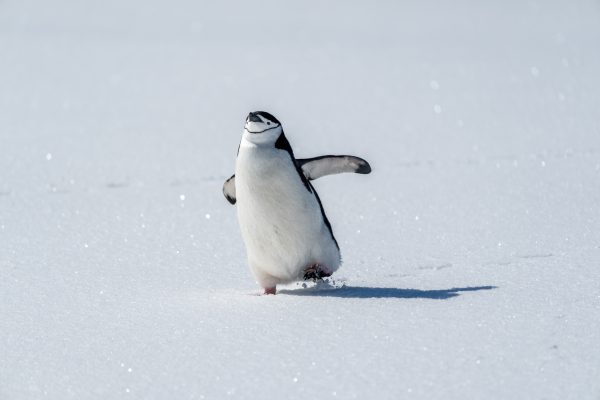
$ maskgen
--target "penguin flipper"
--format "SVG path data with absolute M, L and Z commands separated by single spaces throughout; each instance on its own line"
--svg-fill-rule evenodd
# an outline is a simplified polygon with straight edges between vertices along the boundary
M 296 161 L 298 165 L 302 170 L 305 176 L 310 180 L 314 180 L 324 176 L 329 175 L 349 172 L 363 174 L 369 174 L 371 171 L 371 167 L 367 161 L 358 157 L 346 155 L 326 155 L 317 157 L 305 159 L 297 159 Z
M 226 180 L 223 186 L 223 193 L 226 199 L 233 205 L 236 203 L 236 193 L 235 178 L 235 174 L 230 177 L 230 178 Z

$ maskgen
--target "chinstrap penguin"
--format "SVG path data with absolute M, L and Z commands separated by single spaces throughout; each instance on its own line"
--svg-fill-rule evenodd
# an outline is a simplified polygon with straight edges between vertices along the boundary
M 346 172 L 366 174 L 372 172 L 369 164 L 363 159 L 352 156 L 335 156 L 329 155 L 306 159 L 296 159 L 279 121 L 272 115 L 262 110 L 248 114 L 236 159 L 235 174 L 224 183 L 223 192 L 229 203 L 237 205 L 238 219 L 247 254 L 250 267 L 258 283 L 264 290 L 265 294 L 276 294 L 276 285 L 304 279 L 320 279 L 330 275 L 338 269 L 341 263 L 340 250 L 318 195 L 310 181 L 328 175 Z

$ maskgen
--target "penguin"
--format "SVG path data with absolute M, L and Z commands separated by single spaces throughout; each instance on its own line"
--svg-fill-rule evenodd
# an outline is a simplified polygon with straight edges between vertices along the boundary
M 328 175 L 349 172 L 367 174 L 371 172 L 370 164 L 362 158 L 344 155 L 328 155 L 305 159 L 296 159 L 291 146 L 284 133 L 282 125 L 273 115 L 264 111 L 255 111 L 247 116 L 236 160 L 235 173 L 223 184 L 223 192 L 227 200 L 237 208 L 238 221 L 247 252 L 248 263 L 257 282 L 264 290 L 264 294 L 276 294 L 276 285 L 302 280 L 316 280 L 330 276 L 340 267 L 341 261 L 340 249 L 318 194 L 310 181 Z

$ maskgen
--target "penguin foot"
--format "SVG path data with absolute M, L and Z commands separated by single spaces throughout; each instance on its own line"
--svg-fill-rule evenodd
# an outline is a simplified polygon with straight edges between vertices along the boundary
M 331 276 L 333 272 L 331 272 L 324 267 L 319 264 L 314 264 L 304 270 L 304 277 L 303 275 L 304 280 L 312 280 L 315 282 L 322 279 L 322 278 Z
M 264 295 L 275 295 L 276 293 L 276 288 L 275 286 L 270 288 L 265 288 L 264 291 Z

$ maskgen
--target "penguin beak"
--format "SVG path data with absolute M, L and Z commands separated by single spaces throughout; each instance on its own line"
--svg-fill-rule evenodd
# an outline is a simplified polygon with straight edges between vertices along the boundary
M 247 118 L 247 121 L 250 122 L 259 122 L 259 123 L 263 122 L 258 115 L 252 112 L 250 112 Z

